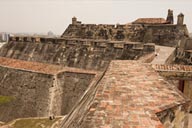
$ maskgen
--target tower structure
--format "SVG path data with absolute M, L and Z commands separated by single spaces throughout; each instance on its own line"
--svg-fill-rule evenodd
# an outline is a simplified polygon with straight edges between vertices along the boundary
M 174 23 L 173 10 L 169 9 L 168 11 L 167 20 L 166 18 L 167 23 L 171 24 L 175 24 Z

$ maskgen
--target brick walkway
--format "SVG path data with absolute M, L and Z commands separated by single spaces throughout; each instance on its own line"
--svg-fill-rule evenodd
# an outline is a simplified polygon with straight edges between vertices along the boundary
M 185 102 L 185 100 L 178 91 L 166 82 L 154 71 L 150 65 L 144 64 L 139 63 L 135 61 L 112 61 L 107 72 L 98 85 L 98 89 L 95 95 L 94 101 L 91 103 L 91 107 L 87 111 L 89 112 L 85 115 L 78 115 L 78 117 L 83 117 L 83 121 L 79 125 L 80 128 L 89 128 L 87 127 L 96 128 L 131 128 L 135 127 L 150 128 L 161 128 L 163 127 L 161 123 L 157 117 L 155 113 L 160 112 L 166 109 L 180 104 Z M 85 105 L 82 109 L 88 108 Z

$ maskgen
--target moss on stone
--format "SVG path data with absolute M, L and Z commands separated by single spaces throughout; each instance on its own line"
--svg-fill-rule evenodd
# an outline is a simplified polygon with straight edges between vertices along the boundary
M 43 128 L 41 127 L 47 128 L 51 128 L 52 125 L 60 119 L 61 119 L 60 117 L 53 120 L 49 120 L 48 118 L 44 119 L 23 119 L 16 121 L 13 125 L 14 128 Z
M 0 105 L 8 103 L 14 100 L 14 97 L 10 96 L 1 96 L 0 94 Z

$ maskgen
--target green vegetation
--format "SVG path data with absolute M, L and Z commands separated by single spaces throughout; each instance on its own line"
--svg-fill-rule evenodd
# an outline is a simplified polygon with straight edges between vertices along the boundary
M 57 118 L 53 120 L 49 120 L 48 118 L 44 119 L 23 119 L 16 121 L 13 125 L 14 128 L 50 128 L 54 123 L 60 119 L 62 118 Z
M 1 96 L 0 94 L 0 105 L 3 104 L 11 102 L 13 99 L 14 101 L 14 97 L 8 96 Z

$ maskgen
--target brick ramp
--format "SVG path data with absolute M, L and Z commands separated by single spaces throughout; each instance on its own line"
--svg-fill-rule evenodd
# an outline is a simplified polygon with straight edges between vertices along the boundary
M 70 114 L 66 117 L 61 126 L 61 128 L 120 128 L 144 127 L 149 128 L 163 128 L 163 126 L 156 114 L 158 113 L 176 106 L 179 106 L 188 102 L 176 88 L 166 82 L 154 71 L 150 65 L 146 64 L 139 63 L 135 61 L 122 61 L 112 61 L 105 74 L 97 80 L 94 84 L 90 85 L 90 87 L 79 102 L 78 102 L 76 107 L 74 107 Z
M 151 63 L 154 64 L 165 64 L 167 59 L 170 57 L 173 52 L 174 52 L 175 48 L 171 47 L 161 46 L 156 45 L 155 48 L 156 46 L 157 55 Z

